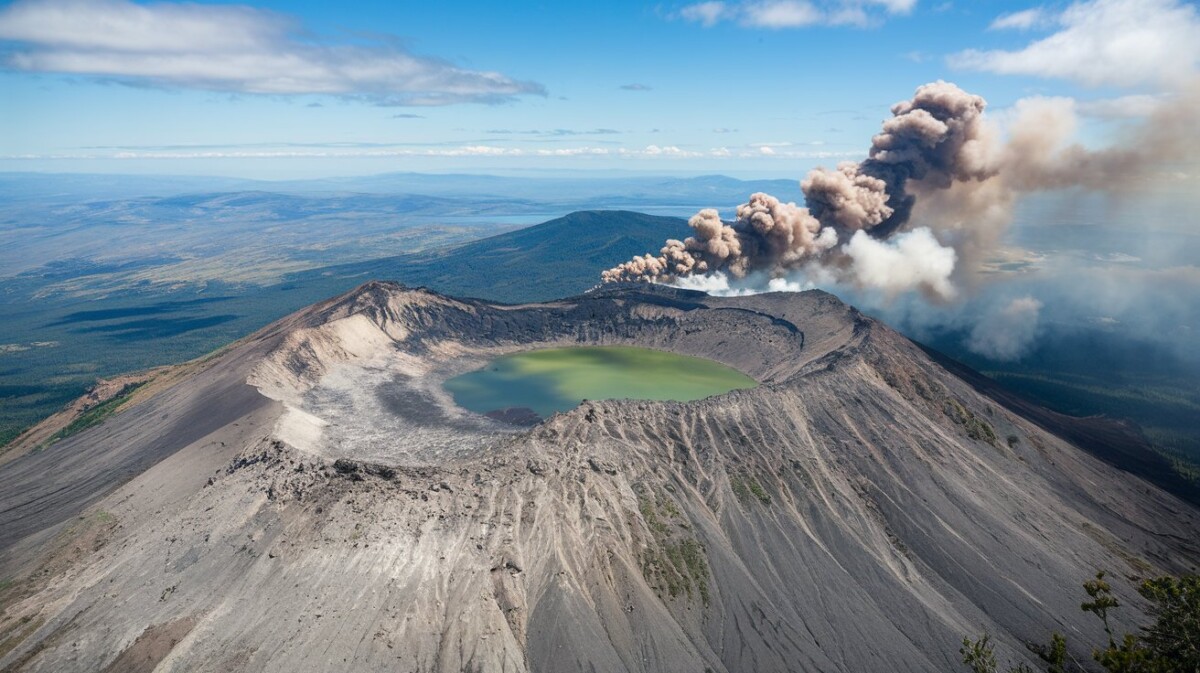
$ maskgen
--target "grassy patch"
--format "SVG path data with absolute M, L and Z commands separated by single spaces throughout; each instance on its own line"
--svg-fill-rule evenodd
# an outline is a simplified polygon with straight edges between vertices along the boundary
M 1190 482 L 1194 484 L 1200 483 L 1200 466 L 1189 460 L 1172 455 L 1166 453 L 1166 456 L 1170 462 L 1173 470 L 1179 475 Z
M 658 549 L 648 551 L 643 557 L 643 574 L 660 591 L 665 591 L 668 596 L 675 598 L 685 594 L 690 600 L 696 593 L 705 607 L 710 605 L 711 595 L 708 583 L 709 570 L 703 546 L 695 539 L 687 538 L 676 542 L 666 543 Z
M 964 407 L 960 402 L 954 399 L 947 399 L 943 410 L 953 421 L 963 427 L 969 438 L 986 442 L 994 446 L 997 441 L 997 436 L 992 425 L 977 416 L 972 412 Z
M 751 496 L 749 489 L 744 480 L 733 475 L 730 480 L 731 489 L 738 500 L 744 504 L 748 504 L 750 500 Z
M 744 505 L 749 505 L 754 499 L 765 505 L 770 505 L 772 502 L 772 497 L 757 480 L 752 477 L 731 476 L 730 481 L 731 489 L 740 502 Z
M 748 485 L 750 492 L 762 503 L 766 505 L 771 504 L 772 500 L 771 496 L 765 490 L 756 480 L 750 479 Z
M 675 598 L 686 595 L 689 600 L 698 596 L 705 608 L 710 604 L 709 571 L 703 545 L 686 532 L 689 528 L 681 512 L 669 497 L 664 497 L 660 503 L 648 496 L 641 496 L 639 500 L 639 511 L 655 539 L 642 555 L 641 561 L 643 576 L 661 597 Z
M 51 442 L 66 438 L 100 424 L 119 409 L 135 390 L 141 387 L 145 382 L 126 384 L 118 393 L 109 399 L 96 405 L 83 413 L 51 438 Z
M 935 383 L 919 377 L 913 379 L 913 385 L 915 390 L 919 396 L 928 401 L 935 401 L 941 392 L 941 386 Z
M 659 517 L 656 504 L 654 501 L 646 497 L 639 497 L 639 511 L 647 525 L 654 534 L 659 537 L 667 535 L 669 529 L 664 521 Z
M 0 428 L 0 453 L 2 453 L 8 445 L 30 426 L 27 425 L 13 425 Z

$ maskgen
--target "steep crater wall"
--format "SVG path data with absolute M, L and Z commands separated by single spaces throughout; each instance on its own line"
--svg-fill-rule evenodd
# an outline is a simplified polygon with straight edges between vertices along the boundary
M 500 439 L 519 430 L 458 408 L 442 386 L 446 379 L 483 366 L 495 356 L 522 350 L 579 345 L 628 345 L 707 358 L 736 368 L 764 383 L 780 382 L 796 374 L 830 348 L 843 349 L 855 336 L 854 330 L 835 330 L 819 342 L 823 349 L 807 348 L 805 329 L 790 320 L 763 311 L 737 306 L 709 305 L 705 295 L 658 289 L 596 293 L 548 305 L 503 306 L 449 298 L 381 283 L 325 310 L 319 322 L 291 333 L 249 377 L 265 395 L 285 403 L 287 410 L 276 431 L 279 437 L 300 448 L 332 459 L 345 458 L 396 465 L 432 463 L 492 450 Z M 404 443 L 389 441 L 402 435 Z

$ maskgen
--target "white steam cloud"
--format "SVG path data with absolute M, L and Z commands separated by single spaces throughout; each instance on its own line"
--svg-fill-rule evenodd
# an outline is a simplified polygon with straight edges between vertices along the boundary
M 887 241 L 876 239 L 860 231 L 856 232 L 843 250 L 851 262 L 858 283 L 866 289 L 879 290 L 890 297 L 919 288 L 932 296 L 947 299 L 954 297 L 956 291 L 950 278 L 955 266 L 956 254 L 952 248 L 942 246 L 928 228 L 921 227 L 898 235 Z

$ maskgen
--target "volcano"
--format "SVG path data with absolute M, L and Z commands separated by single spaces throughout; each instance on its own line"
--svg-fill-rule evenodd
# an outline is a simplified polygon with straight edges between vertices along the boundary
M 1133 578 L 1194 570 L 1200 557 L 1200 520 L 1188 493 L 1152 475 L 1156 459 L 1133 430 L 1108 420 L 1062 418 L 1012 397 L 821 291 L 720 298 L 656 285 L 615 285 L 549 303 L 504 306 L 376 281 L 286 318 L 209 357 L 155 374 L 103 423 L 50 445 L 18 446 L 0 476 L 0 671 L 682 671 L 957 671 L 962 636 L 990 633 L 1003 659 L 1033 662 L 1025 645 L 1062 630 L 1073 645 L 1099 641 L 1099 625 L 1079 611 L 1080 582 L 1105 568 L 1125 606 L 1115 626 L 1133 628 L 1146 606 L 1131 587 Z M 441 384 L 504 353 L 575 345 L 630 345 L 714 360 L 756 379 L 758 386 L 690 402 L 592 400 L 526 428 L 458 408 Z

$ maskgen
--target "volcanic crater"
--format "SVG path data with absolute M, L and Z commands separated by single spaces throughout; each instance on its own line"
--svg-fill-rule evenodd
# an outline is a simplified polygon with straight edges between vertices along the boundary
M 772 364 L 786 359 L 794 363 L 813 355 L 804 349 L 804 332 L 787 320 L 740 306 L 718 307 L 693 316 L 691 312 L 708 306 L 694 302 L 702 295 L 665 289 L 629 294 L 638 288 L 596 290 L 585 302 L 507 306 L 448 299 L 428 292 L 368 285 L 357 299 L 382 310 L 359 312 L 357 303 L 340 306 L 324 317 L 323 324 L 295 332 L 249 376 L 264 395 L 285 403 L 288 411 L 275 432 L 299 448 L 330 458 L 365 460 L 390 465 L 421 464 L 484 453 L 534 419 L 512 408 L 515 423 L 474 413 L 459 407 L 444 387 L 447 380 L 484 367 L 497 356 L 542 349 L 578 346 L 636 346 L 717 361 L 769 383 L 787 373 Z M 632 311 L 630 307 L 650 298 L 649 304 Z M 769 346 L 767 354 L 761 352 L 761 341 Z

